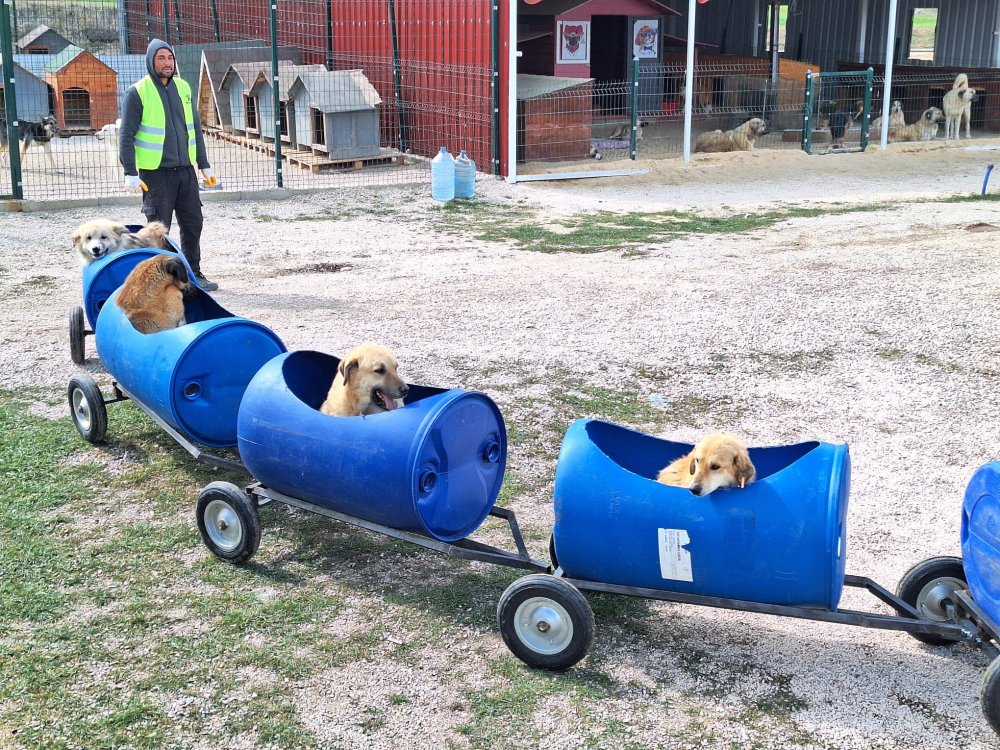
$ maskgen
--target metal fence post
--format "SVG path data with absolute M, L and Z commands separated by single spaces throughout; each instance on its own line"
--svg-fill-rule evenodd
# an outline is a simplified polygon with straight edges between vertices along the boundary
M 632 81 L 632 85 L 630 113 L 630 159 L 634 161 L 637 156 L 638 105 L 639 91 L 639 59 L 635 56 L 632 61 L 631 73 Z
M 814 86 L 814 75 L 811 70 L 807 70 L 806 75 L 806 81 L 804 99 L 804 112 L 802 136 L 801 140 L 802 150 L 808 154 L 811 153 L 812 137 L 812 121 Z
M 23 200 L 23 191 L 18 132 L 18 121 L 14 72 L 12 55 L 14 44 L 11 20 L 13 0 L 3 0 L 0 10 L 0 55 L 2 55 L 2 69 L 4 84 L 5 117 L 9 147 L 8 151 L 12 193 L 14 199 Z
M 492 175 L 498 175 L 500 163 L 500 125 L 499 121 L 500 113 L 499 69 L 500 63 L 500 46 L 499 37 L 500 14 L 498 2 L 491 3 L 491 102 Z
M 283 188 L 280 115 L 280 85 L 278 61 L 277 0 L 270 0 L 270 34 L 271 56 L 272 104 L 274 121 L 275 171 L 276 187 Z
M 399 49 L 397 24 L 394 0 L 388 0 L 388 7 L 392 48 L 392 64 L 394 91 L 399 132 L 399 149 L 401 153 L 406 153 L 408 147 L 407 143 L 406 122 L 403 104 L 401 82 L 401 67 Z
M 874 74 L 873 68 L 870 65 L 866 72 L 865 79 L 865 95 L 863 101 L 863 107 L 860 140 L 860 147 L 862 151 L 865 151 L 869 142 L 869 132 Z
M 169 13 L 168 0 L 162 0 L 162 8 L 164 32 L 164 40 L 167 44 L 172 46 L 169 25 Z

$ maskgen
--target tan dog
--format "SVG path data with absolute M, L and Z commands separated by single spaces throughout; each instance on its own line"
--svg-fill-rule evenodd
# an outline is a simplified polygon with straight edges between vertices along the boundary
M 945 139 L 961 140 L 960 132 L 963 118 L 965 122 L 965 134 L 967 139 L 971 137 L 971 103 L 977 99 L 977 90 L 969 86 L 968 75 L 961 73 L 956 76 L 952 89 L 946 93 L 943 98 L 942 107 L 945 118 L 946 130 Z
M 190 281 L 186 266 L 179 257 L 172 255 L 158 255 L 141 262 L 130 272 L 118 293 L 116 301 L 134 327 L 143 334 L 151 334 L 185 325 L 184 298 L 197 293 Z
M 320 407 L 321 412 L 334 416 L 358 416 L 375 414 L 391 410 L 400 406 L 409 389 L 407 385 L 398 375 L 396 360 L 388 349 L 377 344 L 365 343 L 349 351 L 341 361 L 326 399 Z
M 761 118 L 752 118 L 736 128 L 726 131 L 717 130 L 700 134 L 697 139 L 694 152 L 713 153 L 740 151 L 753 151 L 756 138 L 770 132 L 770 128 L 767 122 Z
M 677 459 L 659 472 L 656 481 L 668 485 L 688 488 L 697 496 L 707 495 L 719 488 L 736 487 L 743 488 L 754 479 L 756 472 L 745 446 L 740 440 L 729 434 L 713 433 L 700 440 L 689 454 Z
M 890 136 L 897 130 L 906 126 L 905 115 L 900 101 L 896 100 L 892 102 L 888 119 L 888 132 Z M 877 117 L 871 121 L 869 130 L 871 135 L 876 138 L 881 138 L 882 122 L 883 117 Z
M 168 230 L 162 222 L 156 221 L 150 222 L 137 232 L 132 233 L 123 225 L 108 219 L 101 218 L 84 223 L 73 232 L 72 244 L 84 266 L 110 253 L 128 249 L 141 248 L 152 248 L 164 250 L 172 249 L 167 241 Z
M 924 111 L 919 119 L 914 123 L 890 133 L 890 141 L 895 142 L 926 141 L 931 141 L 936 138 L 940 125 L 945 119 L 942 110 L 936 107 L 930 107 Z

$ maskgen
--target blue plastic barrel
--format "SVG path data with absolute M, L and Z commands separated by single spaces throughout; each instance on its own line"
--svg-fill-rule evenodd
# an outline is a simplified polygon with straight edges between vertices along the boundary
M 106 369 L 129 393 L 193 442 L 213 448 L 236 446 L 237 412 L 247 385 L 263 364 L 286 351 L 279 337 L 264 325 L 231 314 L 203 291 L 185 303 L 186 326 L 146 335 L 135 329 L 115 301 L 117 292 L 110 297 L 98 315 L 95 336 L 98 353 Z
M 441 201 L 451 201 L 455 196 L 455 162 L 451 154 L 442 146 L 439 152 L 431 161 L 431 194 L 433 199 Z
M 1000 460 L 982 465 L 974 474 L 967 487 L 964 499 L 961 529 L 961 544 L 963 565 L 973 600 L 996 622 L 1000 623 Z
M 371 416 L 335 417 L 319 412 L 340 362 L 336 357 L 313 351 L 296 351 L 268 361 L 251 381 L 239 410 L 238 449 L 245 465 L 262 485 L 305 501 L 397 529 L 419 533 L 450 543 L 472 534 L 490 512 L 499 493 L 505 469 L 507 441 L 503 417 L 493 401 L 480 392 L 412 385 L 403 407 Z
M 555 473 L 554 496 L 555 510 L 554 543 L 557 561 L 568 577 L 622 585 L 766 603 L 835 609 L 842 591 L 846 557 L 846 520 L 850 475 L 849 447 L 816 442 L 749 450 L 758 478 L 744 489 L 721 489 L 703 497 L 654 481 L 659 470 L 694 447 L 657 438 L 607 422 L 584 419 L 571 425 L 564 439 Z
M 156 249 L 135 249 L 107 255 L 85 266 L 82 273 L 83 299 L 83 308 L 91 329 L 95 330 L 98 314 L 107 300 L 124 282 L 131 270 L 142 261 L 164 252 Z

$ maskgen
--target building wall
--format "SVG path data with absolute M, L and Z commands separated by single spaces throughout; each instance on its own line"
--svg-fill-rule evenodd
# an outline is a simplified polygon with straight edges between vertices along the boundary
M 14 79 L 16 95 L 16 105 L 19 118 L 31 121 L 39 121 L 44 115 L 49 114 L 48 87 L 45 83 L 19 66 L 14 65 Z M 4 89 L 3 81 L 0 79 L 0 90 Z M 5 113 L 0 108 L 0 117 Z

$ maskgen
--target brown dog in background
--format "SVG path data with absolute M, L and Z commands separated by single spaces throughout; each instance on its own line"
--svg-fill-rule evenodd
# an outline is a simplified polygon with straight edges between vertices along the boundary
M 184 297 L 197 293 L 190 281 L 186 266 L 178 256 L 163 254 L 140 262 L 129 274 L 118 293 L 116 302 L 136 329 L 146 335 L 185 325 Z
M 335 377 L 320 411 L 331 416 L 357 416 L 377 414 L 402 406 L 402 400 L 407 394 L 409 389 L 406 383 L 399 377 L 396 359 L 386 347 L 366 342 L 348 352 L 340 362 Z
M 110 253 L 128 249 L 140 248 L 171 249 L 167 239 L 168 229 L 161 221 L 151 221 L 133 234 L 124 225 L 105 218 L 99 218 L 84 223 L 75 230 L 72 236 L 72 244 L 84 267 Z
M 918 120 L 914 123 L 890 132 L 888 139 L 892 142 L 931 141 L 936 138 L 941 123 L 945 121 L 944 113 L 938 107 L 931 107 L 926 109 Z
M 753 151 L 755 138 L 770 133 L 770 128 L 767 122 L 761 118 L 752 118 L 739 126 L 727 131 L 718 130 L 702 133 L 697 137 L 694 152 L 715 153 L 738 151 Z
M 714 433 L 705 437 L 697 443 L 689 454 L 675 460 L 659 472 L 657 481 L 667 485 L 689 488 L 694 495 L 701 496 L 706 495 L 719 488 L 738 487 L 743 488 L 755 478 L 756 471 L 743 442 L 730 434 Z

